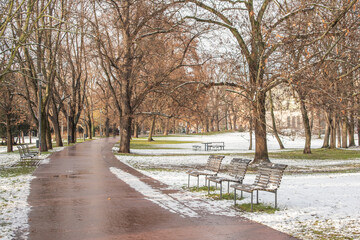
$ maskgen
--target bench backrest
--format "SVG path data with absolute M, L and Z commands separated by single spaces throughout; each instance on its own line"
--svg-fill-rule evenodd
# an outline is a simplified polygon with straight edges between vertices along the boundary
M 17 147 L 21 158 L 25 157 L 25 154 L 23 148 L 20 146 L 22 145 L 18 146 Z
M 252 161 L 248 159 L 237 158 L 233 158 L 230 163 L 228 171 L 230 176 L 231 176 L 237 179 L 242 180 L 244 177 L 249 164 Z
M 219 172 L 221 164 L 222 161 L 225 156 L 220 156 L 210 155 L 210 156 L 207 162 L 205 169 L 213 172 Z
M 283 174 L 287 166 L 288 165 L 281 164 L 265 163 L 261 163 L 258 168 L 258 172 L 254 183 L 258 187 L 265 190 L 270 191 L 275 191 L 279 188 Z

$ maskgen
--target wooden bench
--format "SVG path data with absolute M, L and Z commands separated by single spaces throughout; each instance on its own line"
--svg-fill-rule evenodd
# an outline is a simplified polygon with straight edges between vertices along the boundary
M 208 142 L 203 144 L 205 144 L 205 151 L 214 150 L 224 150 L 224 142 Z
M 38 152 L 30 152 L 28 145 L 18 145 L 17 147 L 19 151 L 20 157 L 20 164 L 15 164 L 15 166 L 21 165 L 32 166 L 36 166 L 40 164 L 40 158 L 38 158 Z
M 190 176 L 194 176 L 197 177 L 197 188 L 199 188 L 199 177 L 200 175 L 209 176 L 216 176 L 220 169 L 221 163 L 223 159 L 226 156 L 220 156 L 210 155 L 206 165 L 203 171 L 191 170 L 187 171 L 188 177 L 188 188 L 190 185 Z M 206 184 L 206 178 L 205 180 L 205 186 Z
M 258 201 L 259 191 L 264 191 L 271 192 L 275 194 L 275 208 L 277 208 L 277 190 L 280 186 L 281 181 L 282 177 L 287 165 L 281 164 L 265 163 L 261 163 L 258 168 L 257 174 L 255 180 L 253 184 L 235 184 L 230 186 L 234 189 L 234 205 L 236 205 L 236 190 L 240 190 L 242 195 L 243 190 L 245 192 L 251 193 L 251 211 L 253 211 L 253 192 L 256 191 L 257 193 L 257 205 Z
M 209 195 L 210 187 L 210 182 L 215 182 L 216 184 L 219 183 L 220 185 L 220 199 L 222 199 L 222 182 L 228 182 L 228 194 L 229 192 L 229 186 L 230 182 L 237 183 L 242 183 L 248 166 L 251 161 L 252 160 L 237 158 L 233 158 L 230 163 L 228 171 L 229 172 L 229 176 L 224 176 L 226 177 L 220 176 L 207 176 L 206 178 L 208 181 L 208 193 Z

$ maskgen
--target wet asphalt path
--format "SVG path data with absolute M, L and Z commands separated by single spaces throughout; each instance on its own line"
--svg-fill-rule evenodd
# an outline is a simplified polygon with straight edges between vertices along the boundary
M 31 206 L 31 211 L 29 215 L 29 240 L 53 240 L 62 239 L 66 240 L 79 239 L 119 239 L 123 240 L 132 239 L 140 240 L 167 239 L 205 239 L 209 240 L 234 239 L 293 239 L 286 235 L 259 224 L 240 218 L 217 216 L 201 213 L 199 218 L 182 217 L 176 213 L 172 213 L 145 199 L 143 195 L 130 187 L 110 172 L 109 167 L 119 168 L 136 176 L 157 190 L 164 187 L 161 183 L 147 177 L 118 161 L 113 155 L 111 150 L 118 138 L 108 138 L 78 144 L 53 154 L 49 164 L 41 165 L 35 172 L 36 179 L 32 181 L 30 195 L 28 201 Z

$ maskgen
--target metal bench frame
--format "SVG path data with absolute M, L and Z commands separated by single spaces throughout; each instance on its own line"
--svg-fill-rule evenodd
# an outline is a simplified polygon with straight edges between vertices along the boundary
M 233 158 L 230 163 L 228 172 L 229 172 L 228 176 L 223 177 L 221 176 L 207 176 L 206 178 L 208 181 L 208 195 L 210 191 L 210 182 L 215 182 L 217 187 L 217 183 L 221 184 L 220 185 L 220 199 L 222 199 L 222 182 L 228 182 L 228 186 L 227 193 L 229 193 L 229 186 L 230 182 L 237 183 L 242 183 L 248 166 L 251 161 L 251 160 L 247 159 L 237 158 Z
M 190 185 L 190 176 L 198 177 L 197 178 L 197 188 L 199 188 L 199 177 L 200 175 L 209 176 L 216 176 L 220 169 L 221 163 L 223 159 L 226 156 L 220 156 L 210 155 L 206 165 L 203 171 L 191 170 L 187 171 L 188 177 L 188 188 Z M 206 182 L 207 180 L 205 178 L 205 185 L 206 187 Z
M 264 191 L 271 192 L 275 194 L 275 210 L 277 207 L 277 191 L 280 186 L 283 174 L 287 166 L 288 165 L 281 164 L 265 163 L 261 163 L 258 168 L 257 174 L 255 180 L 253 184 L 235 184 L 230 186 L 234 188 L 234 205 L 236 205 L 236 190 L 240 190 L 242 195 L 242 192 L 246 192 L 251 193 L 251 211 L 253 211 L 253 192 L 256 191 L 257 195 L 257 205 L 258 203 L 259 191 Z

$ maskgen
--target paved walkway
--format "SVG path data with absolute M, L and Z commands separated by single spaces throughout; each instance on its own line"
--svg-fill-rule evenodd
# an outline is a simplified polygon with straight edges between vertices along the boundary
M 53 154 L 49 164 L 40 166 L 35 173 L 36 178 L 32 181 L 29 202 L 32 207 L 29 216 L 30 230 L 29 239 L 39 240 L 72 239 L 119 239 L 123 240 L 130 239 L 142 239 L 146 240 L 161 239 L 205 239 L 209 240 L 234 239 L 293 239 L 287 235 L 276 231 L 257 223 L 251 222 L 245 219 L 219 216 L 200 213 L 200 218 L 183 217 L 160 207 L 151 201 L 144 199 L 143 195 L 130 187 L 110 172 L 109 167 L 119 168 L 137 177 L 154 188 L 159 189 L 165 187 L 160 183 L 119 162 L 113 155 L 111 149 L 118 139 L 112 138 L 106 138 L 82 143 Z

